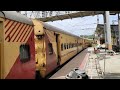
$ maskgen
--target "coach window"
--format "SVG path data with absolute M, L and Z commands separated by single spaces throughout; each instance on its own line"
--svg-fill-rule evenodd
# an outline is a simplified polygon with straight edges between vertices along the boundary
M 68 48 L 68 42 L 67 44 L 67 50 Z
M 61 51 L 63 51 L 63 42 L 61 45 Z
M 29 45 L 21 45 L 20 48 L 20 58 L 21 62 L 24 62 L 22 63 L 29 61 L 30 59 L 30 49 Z
M 75 47 L 75 43 L 73 43 L 73 47 Z
M 75 47 L 77 47 L 77 43 L 75 43 Z
M 64 49 L 66 49 L 66 42 L 64 45 Z
M 67 44 L 67 50 L 68 48 L 68 42 Z
M 77 46 L 76 42 L 75 44 L 75 48 Z
M 70 44 L 70 48 L 72 48 L 71 42 Z
M 69 48 L 71 48 L 71 43 L 69 43 Z
M 73 48 L 73 42 L 71 45 L 71 48 Z
M 82 45 L 82 43 L 79 44 Z
M 69 48 L 71 48 L 71 44 L 69 42 Z
M 73 47 L 73 42 L 71 45 L 72 49 Z
M 52 43 L 48 43 L 49 53 L 49 55 L 53 54 L 53 48 Z
M 73 43 L 73 47 L 75 47 L 75 43 Z

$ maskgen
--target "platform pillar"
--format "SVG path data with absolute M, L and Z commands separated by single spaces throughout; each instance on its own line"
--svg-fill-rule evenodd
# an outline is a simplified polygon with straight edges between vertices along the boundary
M 111 31 L 110 24 L 109 15 L 109 11 L 105 11 L 105 16 L 104 14 L 105 22 L 105 28 L 106 34 L 107 42 L 106 46 L 107 45 L 108 50 L 112 50 L 111 37 Z
M 118 24 L 119 36 L 119 47 L 120 45 L 120 17 L 118 12 Z
M 105 13 L 103 16 L 104 20 L 103 18 L 104 22 L 104 33 L 105 43 L 106 48 L 107 46 L 107 37 L 106 24 L 106 20 Z

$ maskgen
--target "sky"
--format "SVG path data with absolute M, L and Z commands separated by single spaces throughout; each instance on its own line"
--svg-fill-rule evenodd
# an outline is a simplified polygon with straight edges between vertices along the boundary
M 62 21 L 58 20 L 60 21 L 48 22 L 47 23 L 49 24 L 57 27 L 69 32 L 79 36 L 82 35 L 90 35 L 94 34 L 95 31 L 97 26 L 97 15 L 95 16 L 90 16 L 84 17 L 80 18 L 82 17 L 71 19 L 67 19 Z M 114 20 L 115 21 L 116 20 L 117 22 L 118 16 L 116 15 L 110 15 L 110 22 L 112 25 Z M 98 18 L 99 16 L 99 24 L 103 24 L 103 15 L 99 15 Z M 114 22 L 114 24 L 119 24 L 116 22 Z
M 95 31 L 97 26 L 97 15 L 93 16 L 80 17 L 71 19 L 66 19 L 61 21 L 61 20 L 50 22 L 45 22 L 51 25 L 59 28 L 71 33 L 79 36 L 82 35 L 90 35 L 94 34 Z M 111 15 L 109 16 L 110 18 L 110 22 L 112 25 L 114 20 L 115 21 L 114 24 L 119 24 L 117 22 L 118 16 L 116 15 Z M 103 24 L 103 15 L 98 15 L 99 20 L 99 24 Z

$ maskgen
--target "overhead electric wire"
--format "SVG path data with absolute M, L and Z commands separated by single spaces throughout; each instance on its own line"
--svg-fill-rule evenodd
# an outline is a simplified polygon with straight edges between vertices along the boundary
M 88 22 L 87 24 L 87 22 L 89 19 L 85 17 L 82 17 L 78 19 L 82 19 L 79 21 L 76 22 L 78 23 L 74 23 L 72 22 L 76 20 L 72 19 L 70 20 L 72 21 L 67 22 L 69 21 L 65 20 L 67 21 L 55 22 L 58 23 L 59 27 L 60 28 L 65 31 L 72 32 L 73 34 L 73 32 L 77 34 L 78 34 L 78 30 L 79 32 L 83 31 L 83 32 L 87 30 L 89 34 L 90 33 L 92 33 L 89 31 L 93 30 L 93 31 L 97 28 L 90 28 L 91 25 L 97 24 L 98 23 L 93 23 L 95 22 L 89 24 Z M 42 11 L 32 11 L 30 15 L 31 18 L 32 14 L 35 18 L 39 18 L 41 14 Z M 61 11 L 63 12 L 59 11 L 55 11 L 56 13 L 58 16 L 62 14 L 65 14 L 65 12 Z M 52 14 L 51 16 L 53 16 L 53 12 L 54 12 L 53 10 L 52 13 L 50 12 L 48 12 L 45 14 L 44 12 L 45 16 L 45 17 L 49 15 L 50 17 L 50 13 Z M 77 26 L 83 27 L 81 26 L 87 26 L 84 28 L 80 28 Z M 62 22 L 65 22 L 67 25 L 62 24 Z M 82 22 L 86 22 L 85 24 Z M 67 26 L 68 29 L 66 29 Z M 70 13 L 72 13 L 71 11 Z

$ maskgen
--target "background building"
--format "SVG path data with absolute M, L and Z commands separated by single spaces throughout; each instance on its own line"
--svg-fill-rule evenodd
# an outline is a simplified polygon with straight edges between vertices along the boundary
M 118 39 L 119 41 L 119 36 L 118 25 L 111 25 L 111 33 L 112 43 L 111 41 L 112 45 L 118 45 L 119 44 Z M 101 44 L 105 43 L 105 39 L 104 30 L 104 25 L 102 24 L 98 24 L 95 32 L 96 36 L 96 37 L 100 42 Z

